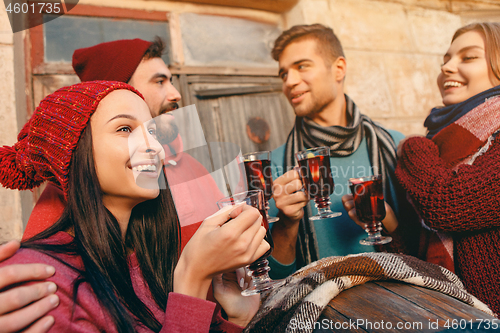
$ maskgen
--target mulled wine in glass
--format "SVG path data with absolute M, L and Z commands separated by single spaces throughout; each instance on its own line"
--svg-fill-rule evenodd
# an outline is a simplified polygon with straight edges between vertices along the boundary
M 274 246 L 266 215 L 264 195 L 262 190 L 254 190 L 236 194 L 222 199 L 217 202 L 218 207 L 222 208 L 226 206 L 235 205 L 244 202 L 249 205 L 258 209 L 262 217 L 262 222 L 267 231 L 266 235 L 264 239 L 269 243 L 270 248 L 267 252 L 254 262 L 246 267 L 247 269 L 248 275 L 252 277 L 252 284 L 240 293 L 244 296 L 248 296 L 257 294 L 274 288 L 283 284 L 285 280 L 273 280 L 268 276 L 269 269 L 267 257 L 271 255 Z
M 382 225 L 381 221 L 385 218 L 386 214 L 381 174 L 376 176 L 349 179 L 350 188 L 354 198 L 356 213 L 359 219 L 363 222 L 367 224 L 365 230 L 368 234 L 367 238 L 360 240 L 360 244 L 365 245 L 380 245 L 388 243 L 392 241 L 391 237 L 381 235 Z
M 337 217 L 343 214 L 340 212 L 332 212 L 330 209 L 330 196 L 334 190 L 334 183 L 331 171 L 330 162 L 330 147 L 318 147 L 299 152 L 295 154 L 299 165 L 299 173 L 306 192 L 309 196 L 309 198 L 314 200 L 318 213 L 318 214 L 309 218 L 312 220 L 317 220 Z
M 267 221 L 271 223 L 278 221 L 279 217 L 270 217 L 268 213 L 269 207 L 268 201 L 271 199 L 272 195 L 273 180 L 271 170 L 271 151 L 262 151 L 260 152 L 256 152 L 245 154 L 244 153 L 243 158 L 246 175 L 248 190 L 262 190 L 264 193 Z

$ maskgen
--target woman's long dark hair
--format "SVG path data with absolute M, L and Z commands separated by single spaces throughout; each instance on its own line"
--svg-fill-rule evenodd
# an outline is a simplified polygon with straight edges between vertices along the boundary
M 133 209 L 124 241 L 118 222 L 103 204 L 101 191 L 95 167 L 93 154 L 90 122 L 81 137 L 70 164 L 68 202 L 61 218 L 50 228 L 29 240 L 23 246 L 40 250 L 48 254 L 55 253 L 77 254 L 81 257 L 84 265 L 84 271 L 80 271 L 81 277 L 74 284 L 74 300 L 81 282 L 88 282 L 102 305 L 109 313 L 119 332 L 135 332 L 134 326 L 143 325 L 156 332 L 160 331 L 161 325 L 144 303 L 137 296 L 133 288 L 127 258 L 127 249 L 135 250 L 141 271 L 155 301 L 160 308 L 165 312 L 168 292 L 173 291 L 173 274 L 180 252 L 180 228 L 173 200 L 167 184 L 165 189 L 161 189 L 158 197 L 139 204 Z M 75 231 L 74 244 L 60 245 L 51 245 L 41 244 L 35 241 L 51 236 L 60 231 L 65 231 L 71 228 Z M 139 323 L 132 317 L 128 310 L 138 319 Z M 160 178 L 165 179 L 163 173 Z

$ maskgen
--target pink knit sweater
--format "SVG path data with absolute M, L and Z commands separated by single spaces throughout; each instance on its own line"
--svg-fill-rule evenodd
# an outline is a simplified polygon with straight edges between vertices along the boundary
M 76 302 L 73 302 L 73 283 L 78 278 L 78 273 L 50 256 L 31 249 L 21 249 L 12 257 L 0 263 L 0 267 L 12 264 L 33 263 L 42 263 L 52 265 L 57 269 L 54 276 L 48 279 L 56 283 L 58 287 L 57 294 L 60 300 L 59 306 L 48 314 L 55 317 L 55 323 L 48 332 L 70 332 L 74 333 L 93 332 L 116 332 L 116 328 L 94 294 L 88 283 L 83 283 L 79 286 Z M 209 332 L 211 323 L 218 323 L 218 329 L 227 332 L 241 332 L 242 328 L 224 320 L 218 312 L 214 317 L 215 303 L 173 292 L 169 294 L 166 311 L 162 312 L 153 299 L 142 277 L 135 254 L 131 254 L 130 259 L 130 272 L 135 292 L 138 296 L 152 312 L 158 321 L 163 324 L 162 332 Z M 60 232 L 46 240 L 52 244 L 57 243 L 67 243 L 72 241 L 72 237 L 64 232 Z M 58 254 L 59 258 L 78 268 L 83 268 L 80 257 Z M 152 332 L 147 328 L 138 324 L 136 328 L 137 332 Z

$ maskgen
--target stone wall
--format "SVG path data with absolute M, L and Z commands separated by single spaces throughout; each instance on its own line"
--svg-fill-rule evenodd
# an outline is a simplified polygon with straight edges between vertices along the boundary
M 16 109 L 14 71 L 14 35 L 12 32 L 3 1 L 0 4 L 0 102 L 0 146 L 15 144 L 18 131 L 18 123 Z M 20 239 L 23 231 L 21 201 L 21 194 L 17 191 L 6 189 L 0 186 L 0 244 L 5 241 L 16 238 Z
M 346 82 L 346 91 L 366 114 L 390 128 L 398 130 L 405 134 L 425 134 L 423 122 L 432 107 L 440 105 L 441 100 L 436 81 L 443 55 L 449 46 L 454 30 L 473 21 L 500 21 L 500 3 L 495 4 L 491 1 L 414 0 L 302 0 L 285 17 L 285 28 L 298 24 L 321 23 L 332 27 L 342 42 L 347 60 L 348 68 Z

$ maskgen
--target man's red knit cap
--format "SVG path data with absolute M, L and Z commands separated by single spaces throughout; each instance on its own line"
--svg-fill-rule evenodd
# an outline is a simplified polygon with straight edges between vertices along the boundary
M 141 94 L 128 84 L 120 82 L 100 81 L 90 81 L 62 88 L 44 98 L 18 136 L 18 142 L 13 146 L 6 146 L 0 147 L 0 184 L 7 188 L 23 190 L 35 188 L 45 181 L 49 181 L 62 188 L 65 196 L 67 195 L 70 163 L 73 153 L 77 146 L 78 141 L 101 100 L 111 92 L 120 89 L 130 90 L 142 98 Z
M 73 54 L 72 66 L 82 82 L 98 80 L 118 81 L 127 83 L 130 79 L 141 61 L 146 51 L 152 43 L 141 39 L 131 39 L 127 40 L 120 40 L 102 43 L 91 47 L 78 49 Z

